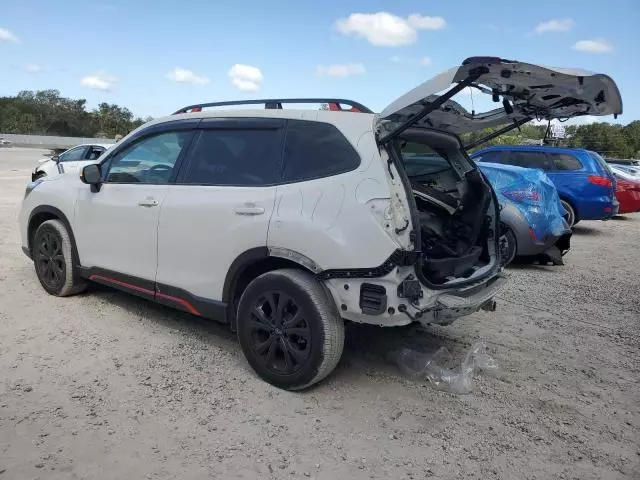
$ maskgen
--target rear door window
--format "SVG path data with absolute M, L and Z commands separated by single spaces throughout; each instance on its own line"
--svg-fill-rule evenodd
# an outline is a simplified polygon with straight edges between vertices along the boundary
M 189 184 L 229 186 L 253 186 L 272 185 L 278 182 L 280 178 L 280 173 L 282 145 L 282 129 L 244 129 L 240 127 L 236 129 L 208 129 L 200 131 L 188 156 L 186 173 L 177 183 Z
M 360 157 L 356 150 L 336 127 L 328 123 L 296 120 L 289 120 L 287 129 L 283 163 L 283 182 L 294 182 L 319 178 L 335 175 L 356 169 L 360 164 Z
M 535 168 L 547 171 L 552 169 L 551 163 L 545 153 L 529 151 L 511 151 L 509 152 L 505 152 L 502 163 L 509 164 L 526 168 Z
M 105 149 L 104 147 L 96 146 L 90 146 L 85 154 L 85 159 L 88 160 L 95 160 L 97 159 L 104 153 Z
M 574 155 L 564 154 L 550 153 L 548 154 L 556 170 L 561 171 L 567 171 L 578 170 L 582 169 L 582 164 Z

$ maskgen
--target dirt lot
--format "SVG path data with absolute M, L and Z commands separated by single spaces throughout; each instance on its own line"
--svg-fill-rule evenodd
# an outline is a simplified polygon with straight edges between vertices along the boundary
M 358 326 L 349 329 L 344 357 L 334 374 L 317 387 L 302 393 L 284 393 L 262 382 L 251 372 L 233 335 L 225 328 L 105 288 L 66 300 L 48 296 L 39 285 L 31 262 L 21 253 L 16 218 L 29 171 L 41 153 L 36 150 L 2 149 L 0 161 L 0 479 L 281 478 L 352 479 L 387 478 L 502 479 L 640 479 L 640 216 L 577 225 L 565 267 L 518 266 L 510 269 L 511 279 L 495 313 L 482 312 L 462 319 L 451 327 L 381 329 Z M 425 384 L 404 378 L 387 359 L 388 352 L 404 344 L 429 352 L 444 344 L 456 356 L 477 340 L 484 340 L 506 373 L 502 379 L 478 376 L 473 394 L 460 396 L 442 393 Z

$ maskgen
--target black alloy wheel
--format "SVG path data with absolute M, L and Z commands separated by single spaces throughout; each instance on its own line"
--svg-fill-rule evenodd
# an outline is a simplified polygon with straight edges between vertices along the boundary
M 299 371 L 309 358 L 311 347 L 311 334 L 305 313 L 294 299 L 283 291 L 274 290 L 266 293 L 258 298 L 251 313 L 250 330 L 253 350 L 255 354 L 267 368 L 275 373 L 288 375 Z
M 38 232 L 34 247 L 34 258 L 37 275 L 49 290 L 55 291 L 61 289 L 66 280 L 66 265 L 62 247 L 62 239 L 58 232 L 51 229 Z
M 329 291 L 313 274 L 297 269 L 281 269 L 267 272 L 252 280 L 244 290 L 238 302 L 237 317 L 237 331 L 240 344 L 249 364 L 262 379 L 279 388 L 290 390 L 304 389 L 324 379 L 338 364 L 344 345 L 344 323 Z

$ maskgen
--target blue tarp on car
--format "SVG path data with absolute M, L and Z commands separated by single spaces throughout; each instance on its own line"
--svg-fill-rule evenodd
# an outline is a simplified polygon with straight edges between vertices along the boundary
M 492 185 L 500 203 L 509 202 L 517 206 L 525 217 L 536 236 L 540 240 L 550 235 L 561 235 L 567 230 L 563 220 L 564 211 L 556 188 L 547 175 L 541 169 L 533 169 L 501 164 L 484 162 L 476 164 Z

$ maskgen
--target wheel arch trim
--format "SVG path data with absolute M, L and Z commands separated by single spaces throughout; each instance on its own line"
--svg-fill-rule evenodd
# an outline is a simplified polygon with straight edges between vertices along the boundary
M 28 239 L 27 238 L 28 243 L 27 248 L 32 255 L 32 246 L 33 236 L 36 230 L 32 227 L 32 223 L 35 217 L 42 214 L 48 214 L 54 216 L 63 223 L 68 233 L 72 243 L 71 248 L 73 257 L 72 261 L 75 269 L 81 265 L 78 252 L 77 250 L 75 237 L 69 221 L 65 214 L 57 208 L 49 205 L 39 205 L 33 209 L 30 213 L 27 225 Z

